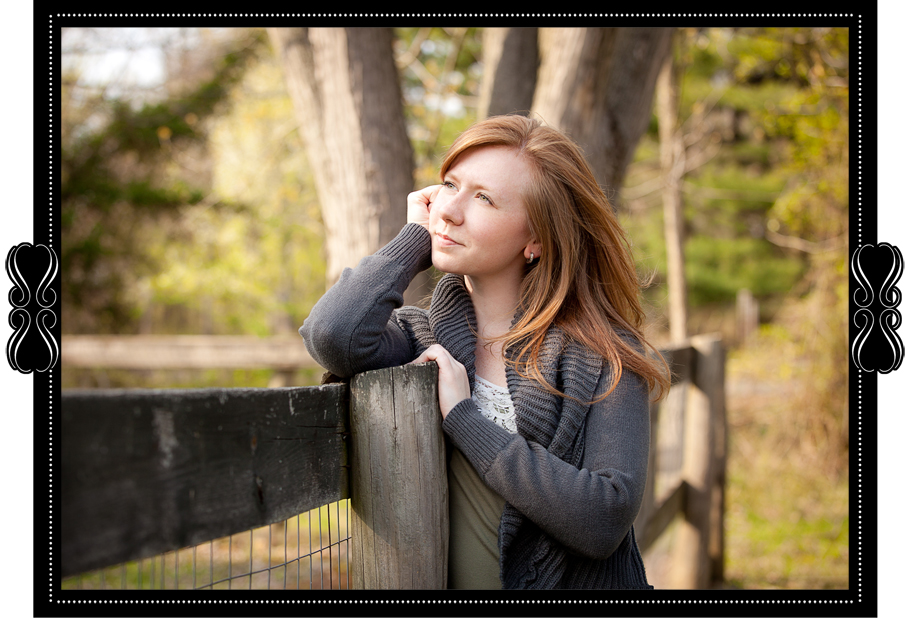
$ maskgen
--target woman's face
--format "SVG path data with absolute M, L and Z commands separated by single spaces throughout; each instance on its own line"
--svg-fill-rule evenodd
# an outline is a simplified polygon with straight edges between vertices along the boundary
M 513 148 L 500 146 L 486 146 L 467 151 L 459 156 L 443 178 L 443 184 L 430 207 L 429 228 L 432 238 L 432 257 L 434 266 L 443 272 L 467 275 L 477 282 L 485 278 L 492 281 L 501 276 L 521 278 L 526 258 L 526 248 L 540 255 L 531 233 L 520 189 L 532 180 L 530 166 Z

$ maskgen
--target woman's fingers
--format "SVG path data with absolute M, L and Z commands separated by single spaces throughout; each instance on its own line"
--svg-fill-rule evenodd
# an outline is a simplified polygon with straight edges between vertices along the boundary
M 407 202 L 407 223 L 414 222 L 428 228 L 429 222 L 429 208 L 436 196 L 441 186 L 442 185 L 433 185 L 408 194 Z
M 438 344 L 434 344 L 425 349 L 418 357 L 410 362 L 413 364 L 434 361 L 441 357 L 446 358 L 446 357 L 451 358 L 451 356 L 445 348 Z
M 445 348 L 438 344 L 434 344 L 429 347 L 411 363 L 413 364 L 434 361 L 440 366 L 440 371 L 455 371 L 456 366 L 464 370 L 464 367 L 456 360 L 451 355 Z
M 470 398 L 471 394 L 466 369 L 444 348 L 437 343 L 428 348 L 411 363 L 436 362 L 439 369 L 438 386 L 440 409 L 444 419 L 449 412 L 456 405 L 465 399 Z

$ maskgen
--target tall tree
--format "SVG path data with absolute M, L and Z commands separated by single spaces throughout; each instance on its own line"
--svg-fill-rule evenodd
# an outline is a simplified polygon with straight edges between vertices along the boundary
M 513 29 L 503 28 L 484 34 L 484 77 L 478 117 L 524 110 L 518 89 L 534 85 L 531 113 L 550 125 L 568 133 L 582 146 L 599 182 L 611 196 L 619 189 L 635 148 L 651 117 L 651 103 L 658 72 L 670 50 L 671 28 L 575 28 Z
M 620 187 L 627 167 L 633 156 L 635 148 L 651 117 L 651 106 L 658 72 L 669 52 L 672 28 L 556 28 L 540 30 L 538 34 L 540 65 L 531 111 L 547 123 L 568 133 L 582 146 L 599 182 L 611 195 Z M 515 38 L 506 40 L 505 44 L 518 44 L 521 39 Z M 508 58 L 509 54 L 503 51 L 499 58 Z M 489 86 L 495 90 L 495 83 Z
M 659 74 L 656 88 L 657 110 L 660 144 L 660 167 L 664 181 L 662 191 L 664 206 L 664 222 L 667 251 L 667 278 L 669 297 L 669 317 L 670 333 L 672 341 L 683 341 L 687 335 L 687 289 L 685 271 L 684 237 L 685 231 L 681 183 L 686 164 L 684 143 L 678 124 L 679 88 L 678 67 L 671 52 L 667 57 Z
M 538 28 L 485 28 L 482 35 L 484 62 L 485 67 L 477 111 L 478 118 L 517 112 L 526 112 L 530 110 L 533 100 L 539 64 L 538 43 Z
M 321 206 L 326 233 L 327 285 L 334 284 L 344 267 L 354 266 L 363 256 L 371 254 L 394 237 L 406 221 L 405 198 L 413 188 L 413 153 L 406 131 L 399 78 L 393 55 L 393 30 L 386 28 L 272 28 L 267 31 L 283 67 L 286 83 L 305 142 Z M 414 291 L 409 296 L 409 302 L 420 292 Z

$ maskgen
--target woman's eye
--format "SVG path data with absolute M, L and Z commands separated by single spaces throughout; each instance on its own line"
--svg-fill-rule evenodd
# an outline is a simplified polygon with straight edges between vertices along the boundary
M 492 203 L 491 202 L 490 198 L 484 194 L 478 194 L 478 198 L 488 203 Z

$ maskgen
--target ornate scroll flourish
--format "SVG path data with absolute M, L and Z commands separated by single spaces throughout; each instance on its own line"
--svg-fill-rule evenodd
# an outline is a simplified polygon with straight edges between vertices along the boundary
M 856 307 L 853 317 L 854 326 L 860 329 L 851 346 L 851 357 L 855 365 L 864 371 L 877 371 L 888 374 L 900 367 L 904 354 L 904 346 L 896 331 L 902 322 L 900 314 L 896 309 L 901 300 L 901 292 L 895 285 L 902 275 L 903 265 L 902 255 L 898 248 L 887 243 L 880 243 L 876 246 L 866 244 L 856 249 L 851 258 L 851 274 L 860 287 L 853 293 L 853 301 Z
M 6 271 L 15 286 L 9 290 L 8 299 L 13 308 L 9 315 L 9 323 L 14 331 L 7 344 L 7 358 L 12 369 L 28 374 L 33 371 L 44 372 L 56 365 L 60 355 L 60 346 L 52 331 L 57 324 L 57 294 L 52 286 L 57 277 L 59 261 L 53 250 L 44 245 L 32 245 L 28 243 L 21 243 L 9 250 L 6 261 Z

